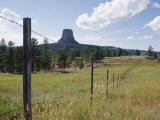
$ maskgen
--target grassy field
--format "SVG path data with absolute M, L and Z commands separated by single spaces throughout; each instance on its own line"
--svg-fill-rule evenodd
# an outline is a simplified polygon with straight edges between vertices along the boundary
M 156 61 L 151 60 L 147 60 L 142 57 L 124 57 L 120 58 L 110 58 L 104 59 L 104 62 L 110 64 L 110 66 L 104 67 L 96 67 L 100 65 L 95 65 L 94 74 L 94 90 L 93 103 L 91 107 L 90 98 L 90 69 L 80 70 L 75 71 L 70 73 L 38 73 L 32 75 L 32 103 L 34 103 L 49 100 L 40 104 L 36 104 L 32 106 L 33 116 L 33 120 L 108 120 L 160 120 L 160 64 Z M 0 74 L 0 113 L 3 113 L 22 105 L 22 83 L 22 75 L 6 74 Z M 120 88 L 116 88 L 116 83 L 113 89 L 112 76 L 113 72 L 116 75 L 122 73 L 126 70 L 132 66 L 136 66 L 130 70 L 125 80 L 122 84 Z M 11 119 L 11 117 L 15 116 L 15 119 L 23 119 L 23 110 L 19 110 L 9 114 L 8 113 L 6 118 L 0 118 L 0 119 Z M 106 99 L 106 72 L 108 68 L 110 70 L 109 87 L 109 95 Z M 53 99 L 59 96 L 66 96 L 61 99 Z M 77 92 L 77 93 L 70 95 L 73 92 Z

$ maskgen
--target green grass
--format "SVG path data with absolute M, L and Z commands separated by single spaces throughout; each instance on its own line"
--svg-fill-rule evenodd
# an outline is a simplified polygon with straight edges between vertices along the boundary
M 116 58 L 110 58 L 103 61 L 112 65 L 109 67 L 96 67 L 94 70 L 94 91 L 93 102 L 92 107 L 90 101 L 90 90 L 86 91 L 83 90 L 90 87 L 90 69 L 80 70 L 70 73 L 40 73 L 32 75 L 32 103 L 48 99 L 51 100 L 41 104 L 35 105 L 32 107 L 33 115 L 33 120 L 85 120 L 101 120 L 105 119 L 112 120 L 152 120 L 159 120 L 160 116 L 160 76 L 159 72 L 160 68 L 160 64 L 155 61 L 148 60 L 142 59 L 140 64 L 139 64 L 129 72 L 126 79 L 122 84 L 120 88 L 112 88 L 112 76 L 113 72 L 117 78 L 117 74 L 122 73 L 128 68 L 135 65 L 139 62 L 141 58 L 132 59 Z M 22 79 L 22 75 L 6 74 L 0 74 L 0 114 L 16 107 L 17 106 L 22 106 L 22 86 L 23 84 Z M 109 95 L 106 99 L 106 74 L 108 68 L 110 70 L 109 89 Z M 69 94 L 78 91 L 83 91 L 71 96 L 67 96 L 62 99 L 56 99 L 52 100 L 55 97 Z M 9 117 L 14 115 L 19 117 L 19 119 L 23 119 L 22 109 L 8 116 Z M 116 87 L 116 81 L 114 86 Z

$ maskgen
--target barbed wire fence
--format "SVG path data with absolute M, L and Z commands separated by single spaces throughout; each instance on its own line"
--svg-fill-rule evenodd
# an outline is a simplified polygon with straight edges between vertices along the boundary
M 26 39 L 28 39 L 27 37 L 29 37 L 27 36 L 31 37 L 27 32 L 30 32 L 35 34 L 45 39 L 54 43 L 56 42 L 52 39 L 48 37 L 43 35 L 40 33 L 30 29 L 30 31 L 25 31 L 24 25 L 19 24 L 19 23 L 14 21 L 2 16 L 0 16 L 0 18 L 1 18 L 7 21 L 17 25 L 23 28 L 24 28 L 24 32 L 26 33 L 23 34 L 27 33 L 26 35 Z M 32 119 L 31 112 L 31 111 L 28 112 L 30 112 L 29 114 L 27 113 L 28 111 L 23 109 L 26 109 L 26 106 L 25 105 L 22 107 L 23 106 L 17 107 L 16 108 L 0 114 L 0 118 L 3 117 L 4 117 L 9 114 L 19 110 L 23 110 L 22 109 L 26 112 L 23 114 L 27 114 L 25 116 L 26 119 Z M 82 90 L 84 91 L 73 92 L 67 95 L 59 96 L 60 97 L 56 97 L 52 100 L 58 99 L 61 99 L 68 96 L 75 95 L 75 94 L 89 90 L 88 88 L 86 89 Z M 33 106 L 37 104 L 40 104 L 44 102 L 50 101 L 51 99 L 47 100 L 45 100 L 38 102 L 34 102 L 36 103 L 31 104 L 31 101 L 29 100 L 30 104 L 29 102 L 30 105 L 27 107 L 30 107 L 31 110 L 31 105 Z M 31 97 L 31 94 L 27 93 L 25 93 L 26 91 L 27 88 L 29 88 L 30 89 L 29 87 L 32 87 L 30 86 L 25 86 L 27 87 L 26 89 L 23 85 L 23 92 L 25 94 L 28 94 L 25 96 L 29 97 L 27 96 Z M 31 99 L 29 98 L 25 98 L 24 97 L 23 95 L 23 100 L 25 103 L 25 100 L 24 99 Z M 26 25 L 26 27 L 32 28 L 31 27 L 31 26 Z M 30 38 L 29 38 L 30 41 L 32 39 Z M 27 103 L 28 105 L 28 100 L 27 101 L 26 105 Z M 27 75 L 29 75 L 28 72 Z M 27 17 L 26 20 L 28 19 Z M 24 88 L 25 89 L 25 90 L 24 92 Z M 14 106 L 16 106 L 15 104 Z M 24 21 L 25 23 L 25 20 Z M 31 24 L 31 21 L 30 22 Z M 28 78 L 27 79 L 28 81 Z
M 83 89 L 83 91 L 72 92 L 66 95 L 64 95 L 52 98 L 52 99 L 43 100 L 39 102 L 31 103 L 29 96 L 30 98 L 31 96 L 31 94 L 27 92 L 25 92 L 26 90 L 31 89 L 30 86 L 26 86 L 26 88 L 23 88 L 23 94 L 27 94 L 27 98 L 23 96 L 23 101 L 25 102 L 24 98 L 25 99 L 27 99 L 27 101 L 25 105 L 23 102 L 24 106 L 19 106 L 14 109 L 8 111 L 0 114 L 0 119 L 4 117 L 6 117 L 6 115 L 10 114 L 16 111 L 23 110 L 24 112 L 24 117 L 28 120 L 32 119 L 32 115 L 31 106 L 38 105 L 36 104 L 41 104 L 48 101 L 53 101 L 57 99 L 62 99 L 66 97 L 78 94 L 78 93 L 87 92 L 90 90 L 91 90 L 91 106 L 93 103 L 93 96 L 94 86 L 96 89 L 96 84 L 98 84 L 99 83 L 95 83 L 95 86 L 93 82 L 94 76 L 93 78 L 94 74 L 93 68 L 94 68 L 93 64 L 93 60 L 92 58 L 91 73 L 91 84 L 90 88 Z M 108 97 L 109 91 L 110 88 L 119 88 L 122 84 L 122 82 L 126 80 L 126 77 L 129 72 L 138 64 L 134 65 L 125 70 L 122 74 L 118 74 L 116 79 L 116 74 L 113 73 L 112 77 L 112 81 L 109 81 L 111 73 L 110 74 L 108 69 L 107 71 L 106 74 L 106 83 L 103 83 L 107 86 L 106 87 L 102 87 L 106 89 L 106 97 Z M 41 37 L 54 43 L 56 42 L 52 39 L 42 34 L 33 30 L 32 31 L 30 26 L 29 25 L 30 31 L 30 32 L 35 34 Z M 9 19 L 2 16 L 0 16 L 0 18 L 4 19 L 19 26 L 24 28 L 25 26 L 18 23 L 14 21 Z M 30 111 L 27 110 L 26 105 L 28 105 L 29 102 L 29 105 Z M 28 83 L 28 80 L 30 85 L 31 79 L 26 78 Z M 27 75 L 31 75 L 31 71 L 30 73 L 27 73 Z M 27 38 L 27 40 L 31 40 L 31 38 Z M 109 83 L 111 85 L 112 87 L 109 87 Z M 26 26 L 28 27 L 27 24 Z M 27 32 L 29 32 L 28 30 Z M 25 34 L 27 35 L 29 34 Z M 25 36 L 27 37 L 29 36 Z M 28 50 L 27 48 L 26 50 Z

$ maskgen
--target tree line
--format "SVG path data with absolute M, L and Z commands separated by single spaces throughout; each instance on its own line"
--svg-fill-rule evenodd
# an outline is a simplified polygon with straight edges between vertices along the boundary
M 125 51 L 120 48 L 113 49 L 107 48 L 102 48 L 97 46 L 93 47 L 86 47 L 82 49 L 68 49 L 66 48 L 62 49 L 58 49 L 52 52 L 51 51 L 49 45 L 48 39 L 44 39 L 43 44 L 39 46 L 37 39 L 33 38 L 31 39 L 32 57 L 32 72 L 40 72 L 41 70 L 46 71 L 54 70 L 56 68 L 60 68 L 65 69 L 66 67 L 70 67 L 71 65 L 75 67 L 79 67 L 81 70 L 84 66 L 84 64 L 88 64 L 90 63 L 92 58 L 93 58 L 95 62 L 99 62 L 106 57 L 126 56 L 131 55 L 141 55 L 140 51 L 136 49 L 135 53 L 131 54 Z M 7 45 L 5 41 L 3 38 L 0 42 L 0 72 L 9 73 L 19 73 L 21 74 L 23 70 L 23 50 L 22 46 L 15 46 L 15 44 L 11 41 L 9 41 Z M 153 56 L 151 57 L 157 58 L 157 53 L 153 52 L 153 48 L 150 46 L 148 49 L 147 54 L 149 56 Z
M 7 73 L 19 73 L 21 74 L 23 70 L 23 47 L 21 46 L 14 46 L 14 43 L 11 41 L 7 42 L 9 43 L 7 45 L 5 41 L 3 38 L 0 42 L 0 72 Z M 45 38 L 43 45 L 41 49 L 40 46 L 39 48 L 37 39 L 33 38 L 32 38 L 31 42 L 32 52 L 32 72 L 35 71 L 40 71 L 42 69 L 46 71 L 51 69 L 50 67 L 51 61 L 52 63 L 51 53 L 50 49 L 48 45 L 48 42 Z

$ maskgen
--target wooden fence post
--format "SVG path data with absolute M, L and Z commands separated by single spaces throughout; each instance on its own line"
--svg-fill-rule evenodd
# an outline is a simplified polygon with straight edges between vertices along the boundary
M 117 80 L 117 89 L 119 87 L 118 82 L 119 84 L 119 75 L 118 73 Z
M 24 116 L 26 120 L 32 120 L 32 116 L 31 101 L 31 59 L 32 55 L 31 50 L 31 18 L 24 18 L 23 21 L 23 66 L 24 64 L 23 73 L 23 98 L 24 112 Z
M 121 73 L 119 76 L 119 86 L 120 88 L 121 77 Z
M 113 75 L 113 89 L 114 87 L 114 73 Z
M 91 106 L 93 102 L 93 66 L 94 68 L 93 63 L 93 59 L 92 57 L 91 66 Z
M 109 70 L 107 70 L 107 88 L 106 93 L 106 97 L 108 97 L 108 84 L 109 74 Z

